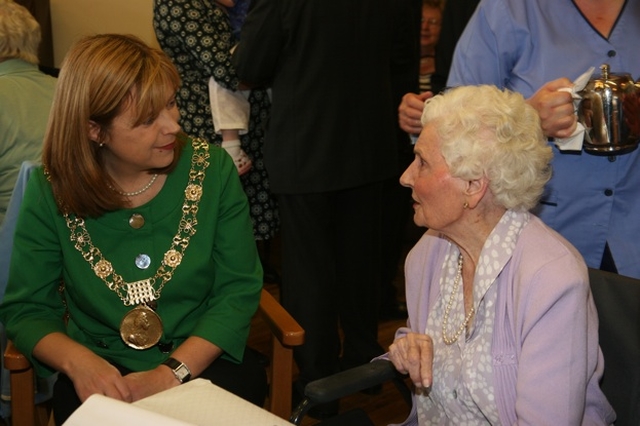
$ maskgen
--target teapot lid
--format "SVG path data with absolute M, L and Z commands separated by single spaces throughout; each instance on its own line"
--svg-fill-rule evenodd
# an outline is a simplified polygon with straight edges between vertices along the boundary
M 600 67 L 600 72 L 601 78 L 595 78 L 595 80 L 606 81 L 618 81 L 622 79 L 624 81 L 633 81 L 630 74 L 626 72 L 618 73 L 611 72 L 611 67 L 607 64 L 601 64 Z
M 610 64 L 603 63 L 600 67 L 601 74 L 600 78 L 593 76 L 592 81 L 596 82 L 600 82 L 604 84 L 621 84 L 626 86 L 629 83 L 633 84 L 633 79 L 629 73 L 614 73 L 610 72 Z

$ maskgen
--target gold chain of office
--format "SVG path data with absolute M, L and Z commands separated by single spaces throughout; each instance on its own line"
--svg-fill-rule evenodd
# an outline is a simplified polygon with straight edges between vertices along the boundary
M 208 143 L 201 139 L 194 139 L 192 143 L 195 151 L 192 156 L 188 183 L 185 189 L 185 194 L 181 217 L 176 235 L 172 239 L 171 246 L 164 255 L 160 266 L 153 277 L 134 283 L 125 282 L 122 276 L 116 273 L 111 262 L 106 259 L 100 250 L 93 244 L 89 233 L 85 226 L 84 219 L 66 214 L 64 215 L 67 225 L 71 232 L 71 241 L 75 243 L 75 247 L 90 265 L 96 276 L 102 280 L 110 290 L 114 291 L 127 306 L 139 304 L 145 304 L 158 299 L 164 286 L 171 280 L 176 268 L 180 265 L 191 238 L 196 232 L 198 206 L 203 191 L 202 184 L 205 177 L 205 171 L 209 164 L 207 160 L 210 156 Z M 136 292 L 137 284 L 142 282 L 149 291 Z

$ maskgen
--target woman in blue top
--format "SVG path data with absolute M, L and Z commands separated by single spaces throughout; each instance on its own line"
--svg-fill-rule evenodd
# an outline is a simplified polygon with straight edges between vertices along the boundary
M 574 80 L 588 69 L 608 62 L 612 72 L 629 72 L 637 79 L 640 75 L 640 57 L 637 53 L 636 40 L 640 39 L 640 0 L 483 0 L 468 24 L 456 48 L 448 85 L 490 84 L 521 92 L 538 111 L 545 135 L 550 138 L 565 138 L 574 132 L 576 125 L 572 96 L 560 89 L 570 88 Z M 539 204 L 534 210 L 546 223 L 567 238 L 581 253 L 590 267 L 608 269 L 627 276 L 640 277 L 640 220 L 634 219 L 640 207 L 640 150 L 617 156 L 596 156 L 583 152 L 562 152 L 554 146 L 553 175 Z M 407 132 L 418 133 L 421 127 L 419 121 L 424 95 L 406 95 L 400 109 L 400 123 Z

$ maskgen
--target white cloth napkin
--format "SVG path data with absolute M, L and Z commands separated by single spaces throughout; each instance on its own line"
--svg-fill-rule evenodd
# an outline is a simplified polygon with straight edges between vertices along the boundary
M 578 122 L 576 128 L 572 134 L 572 135 L 566 138 L 554 138 L 554 142 L 558 149 L 564 151 L 581 151 L 585 134 L 585 129 L 583 125 Z M 586 86 L 595 69 L 594 67 L 590 67 L 586 72 L 581 75 L 573 82 L 573 86 L 569 88 L 561 88 L 560 91 L 566 91 L 572 95 L 574 106 L 574 112 L 577 112 L 579 103 L 582 98 L 578 93 Z
M 208 84 L 212 117 L 215 131 L 219 134 L 223 130 L 238 129 L 240 135 L 246 134 L 249 126 L 250 104 L 248 101 L 249 91 L 232 91 L 224 88 L 217 83 L 213 77 L 210 77 Z

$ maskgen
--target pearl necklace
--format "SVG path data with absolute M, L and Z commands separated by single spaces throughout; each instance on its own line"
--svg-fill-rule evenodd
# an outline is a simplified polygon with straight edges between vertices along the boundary
M 144 187 L 139 190 L 132 192 L 125 192 L 117 190 L 114 188 L 110 186 L 109 187 L 121 195 L 128 197 L 133 197 L 141 194 L 148 190 L 154 183 L 158 177 L 157 173 L 153 175 L 151 179 Z
M 443 340 L 446 345 L 451 345 L 456 342 L 459 337 L 466 328 L 475 311 L 473 307 L 470 310 L 461 326 L 460 326 L 452 337 L 448 337 L 446 331 L 448 327 L 449 317 L 450 311 L 460 283 L 462 275 L 463 258 L 461 253 L 458 258 L 457 273 L 454 282 L 453 289 L 446 306 L 442 324 L 442 334 Z

